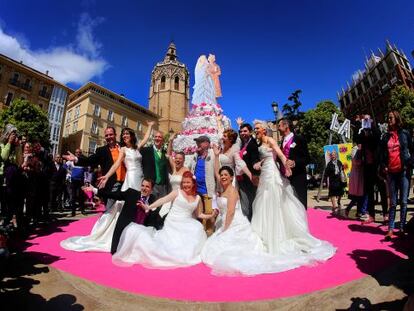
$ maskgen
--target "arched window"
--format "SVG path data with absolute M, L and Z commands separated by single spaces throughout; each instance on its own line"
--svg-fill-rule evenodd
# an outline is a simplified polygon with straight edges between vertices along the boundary
M 179 90 L 179 78 L 177 75 L 174 80 L 174 88 L 175 90 Z
M 165 86 L 166 78 L 167 77 L 163 76 L 161 78 L 161 89 L 165 89 Z

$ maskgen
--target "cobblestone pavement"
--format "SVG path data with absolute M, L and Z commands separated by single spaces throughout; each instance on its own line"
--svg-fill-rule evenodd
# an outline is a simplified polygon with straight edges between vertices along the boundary
M 326 290 L 299 296 L 274 300 L 243 303 L 201 303 L 185 302 L 151 298 L 132 294 L 101 286 L 58 270 L 38 261 L 31 253 L 22 252 L 12 253 L 7 263 L 0 263 L 1 274 L 0 293 L 0 310 L 144 310 L 312 310 L 403 310 L 408 296 L 414 292 L 414 265 L 412 253 L 406 253 L 408 259 L 402 259 L 395 265 L 386 270 L 346 284 Z M 330 211 L 330 204 L 326 198 L 326 193 L 322 193 L 322 198 L 318 203 L 315 199 L 316 191 L 309 191 L 309 207 Z M 45 257 L 41 260 L 45 262 L 52 262 L 53 258 Z M 411 218 L 414 210 L 410 205 L 409 213 Z M 414 307 L 406 306 L 406 310 L 414 311 Z M 349 202 L 344 199 L 344 206 Z

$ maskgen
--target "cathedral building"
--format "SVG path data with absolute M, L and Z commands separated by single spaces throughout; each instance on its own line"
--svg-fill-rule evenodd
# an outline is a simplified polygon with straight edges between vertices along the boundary
M 189 72 L 186 66 L 178 60 L 175 43 L 171 42 L 163 61 L 156 64 L 151 75 L 151 81 L 149 93 L 149 110 L 159 116 L 159 129 L 165 134 L 172 131 L 177 132 L 182 131 L 182 122 L 188 113 L 189 109 Z

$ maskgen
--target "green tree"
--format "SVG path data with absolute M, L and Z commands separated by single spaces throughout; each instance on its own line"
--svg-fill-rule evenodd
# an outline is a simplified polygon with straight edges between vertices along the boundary
M 391 92 L 391 97 L 389 103 L 389 109 L 395 110 L 399 111 L 404 121 L 405 127 L 409 129 L 414 129 L 414 91 L 407 88 L 407 87 L 401 85 L 394 88 Z
M 302 102 L 300 101 L 299 97 L 302 92 L 303 91 L 299 89 L 295 91 L 287 98 L 290 103 L 285 103 L 282 108 L 283 113 L 285 117 L 293 121 L 299 121 L 303 119 L 304 113 L 300 111 L 300 107 L 302 106 Z
M 9 107 L 0 112 L 0 125 L 3 129 L 6 124 L 10 123 L 16 126 L 20 134 L 24 134 L 27 135 L 29 140 L 38 140 L 43 146 L 48 147 L 50 144 L 49 137 L 50 139 L 50 132 L 47 114 L 38 106 L 30 103 L 26 100 L 19 99 L 15 99 Z
M 307 141 L 311 160 L 311 163 L 316 164 L 315 172 L 322 172 L 325 165 L 323 153 L 323 146 L 327 144 L 329 136 L 329 130 L 333 113 L 337 113 L 341 117 L 342 117 L 341 113 L 336 105 L 332 101 L 326 100 L 327 101 L 322 101 L 317 104 L 316 108 L 311 109 L 304 113 L 304 117 L 301 121 L 301 134 L 303 134 Z M 340 143 L 340 136 L 334 133 L 331 144 Z

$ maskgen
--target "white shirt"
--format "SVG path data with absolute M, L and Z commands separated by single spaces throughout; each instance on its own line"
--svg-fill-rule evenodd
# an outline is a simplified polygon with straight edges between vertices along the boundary
M 284 148 L 287 143 L 294 135 L 294 133 L 292 132 L 290 133 L 286 136 L 284 137 L 282 147 Z

